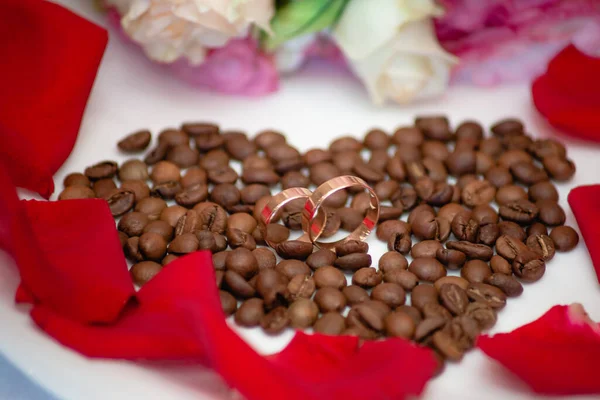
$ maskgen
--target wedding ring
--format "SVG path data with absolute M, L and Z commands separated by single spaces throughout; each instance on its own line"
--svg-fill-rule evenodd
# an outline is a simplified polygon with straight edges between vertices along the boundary
M 354 240 L 363 241 L 370 233 L 378 222 L 380 208 L 379 200 L 373 189 L 363 179 L 353 176 L 346 175 L 334 178 L 327 181 L 318 187 L 307 200 L 303 210 L 303 229 L 311 242 L 319 248 L 324 248 L 335 252 L 335 247 L 340 244 L 350 240 Z M 339 191 L 352 187 L 360 187 L 368 191 L 370 198 L 370 203 L 365 216 L 360 226 L 355 229 L 352 233 L 345 238 L 336 242 L 326 243 L 317 241 L 323 232 L 325 228 L 327 220 L 327 213 L 321 207 L 324 201 L 330 196 Z
M 271 198 L 271 199 L 265 206 L 261 212 L 261 219 L 264 239 L 268 246 L 274 249 L 277 245 L 277 243 L 270 242 L 267 236 L 267 227 L 275 217 L 281 208 L 294 200 L 303 199 L 307 200 L 313 194 L 309 189 L 297 187 L 295 188 L 291 188 L 284 190 Z M 299 238 L 297 240 L 309 242 L 310 240 L 307 233 L 305 233 Z

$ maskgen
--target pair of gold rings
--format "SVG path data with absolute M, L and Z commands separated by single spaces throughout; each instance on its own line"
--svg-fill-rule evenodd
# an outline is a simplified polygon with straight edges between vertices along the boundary
M 334 252 L 336 246 L 350 240 L 364 240 L 374 228 L 379 218 L 379 200 L 374 191 L 365 181 L 357 177 L 348 175 L 334 178 L 327 181 L 321 185 L 313 192 L 305 188 L 296 187 L 287 189 L 272 197 L 261 212 L 261 221 L 264 228 L 272 222 L 281 208 L 292 201 L 300 199 L 306 199 L 302 214 L 302 227 L 304 234 L 296 240 L 311 242 L 320 249 L 328 249 Z M 360 187 L 366 190 L 370 197 L 370 203 L 362 222 L 350 235 L 339 241 L 327 243 L 317 241 L 325 229 L 328 214 L 322 208 L 324 201 L 335 193 L 351 187 Z M 265 241 L 269 246 L 274 248 L 277 244 L 270 241 L 265 232 Z

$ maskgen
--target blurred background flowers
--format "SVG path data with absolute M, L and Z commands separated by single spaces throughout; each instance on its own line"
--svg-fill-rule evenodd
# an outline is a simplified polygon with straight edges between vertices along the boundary
M 375 105 L 390 102 L 404 103 L 441 95 L 451 81 L 485 86 L 516 82 L 528 82 L 545 71 L 548 61 L 567 45 L 572 44 L 588 55 L 600 55 L 600 0 L 257 0 L 105 0 L 105 5 L 114 24 L 119 26 L 126 38 L 140 46 L 150 60 L 171 65 L 171 71 L 194 85 L 229 94 L 262 95 L 277 90 L 280 77 L 298 70 L 313 58 L 328 60 L 334 68 L 347 68 L 363 83 Z

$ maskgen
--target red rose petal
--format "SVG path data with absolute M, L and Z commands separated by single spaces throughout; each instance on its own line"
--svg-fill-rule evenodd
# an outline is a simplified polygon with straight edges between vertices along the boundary
M 593 141 L 600 141 L 600 94 L 600 80 L 597 75 L 600 70 L 600 58 L 593 58 L 582 53 L 573 46 L 568 46 L 550 62 L 547 72 L 535 80 L 532 86 L 532 96 L 535 107 L 553 126 L 575 137 Z
M 497 334 L 491 337 L 486 335 L 480 337 L 476 345 L 489 356 L 496 360 L 526 383 L 537 393 L 551 395 L 592 394 L 600 394 L 600 330 L 597 324 L 591 324 L 583 319 L 581 306 L 555 306 L 537 320 L 506 334 Z
M 600 197 L 600 185 L 592 185 L 588 186 L 583 186 L 572 189 L 568 196 L 568 201 L 575 217 L 593 263 L 598 280 L 600 283 L 600 249 L 598 245 L 600 244 L 600 204 L 598 200 Z
M 0 54 L 6 55 L 0 65 L 0 160 L 11 166 L 10 173 L 16 185 L 35 191 L 48 198 L 53 190 L 52 176 L 63 163 L 73 148 L 87 100 L 108 38 L 105 30 L 52 2 L 37 0 L 3 0 L 0 4 Z

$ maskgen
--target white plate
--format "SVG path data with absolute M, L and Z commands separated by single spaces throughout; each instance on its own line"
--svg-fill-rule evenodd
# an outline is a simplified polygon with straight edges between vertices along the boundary
M 106 53 L 87 108 L 80 135 L 73 153 L 56 176 L 57 192 L 61 190 L 63 176 L 102 159 L 125 159 L 116 152 L 115 142 L 128 132 L 146 127 L 155 132 L 166 127 L 179 125 L 182 121 L 205 120 L 218 122 L 223 128 L 240 128 L 252 134 L 264 128 L 272 127 L 284 131 L 290 142 L 301 150 L 326 146 L 333 138 L 342 134 L 363 135 L 369 128 L 377 126 L 390 131 L 401 124 L 410 124 L 416 114 L 441 113 L 449 115 L 454 125 L 465 118 L 476 118 L 486 125 L 505 116 L 517 116 L 525 121 L 529 132 L 538 137 L 555 136 L 555 132 L 535 113 L 527 85 L 489 89 L 454 87 L 440 100 L 405 107 L 393 106 L 377 108 L 371 104 L 362 86 L 347 76 L 326 68 L 311 68 L 283 81 L 280 92 L 271 96 L 253 99 L 212 94 L 189 87 L 152 65 L 137 52 L 113 37 Z M 119 361 L 89 360 L 58 344 L 38 330 L 28 317 L 27 307 L 14 305 L 13 297 L 18 281 L 16 269 L 8 257 L 0 252 L 0 322 L 0 351 L 27 375 L 60 398 L 69 399 L 164 399 L 228 398 L 228 390 L 213 373 L 199 366 L 171 364 L 139 364 Z M 592 318 L 600 322 L 600 289 L 583 241 L 573 252 L 557 255 L 549 264 L 545 275 L 540 282 L 526 286 L 524 294 L 516 299 L 510 299 L 492 333 L 509 331 L 537 318 L 555 304 L 583 303 Z M 427 399 L 526 399 L 534 397 L 520 382 L 512 378 L 478 351 L 472 351 L 458 365 L 449 365 L 443 374 L 429 383 L 423 397 Z M 559 185 L 560 203 L 567 212 L 567 224 L 576 225 L 565 197 L 571 188 L 600 181 L 600 152 L 598 146 L 566 140 L 570 157 L 576 161 L 578 172 L 570 183 Z M 257 330 L 241 330 L 240 334 L 260 352 L 269 353 L 282 349 L 292 336 L 291 332 L 276 338 L 267 337 Z M 90 2 L 61 0 L 64 4 L 103 25 L 105 19 L 95 11 Z M 372 236 L 368 241 L 375 259 L 387 249 Z

